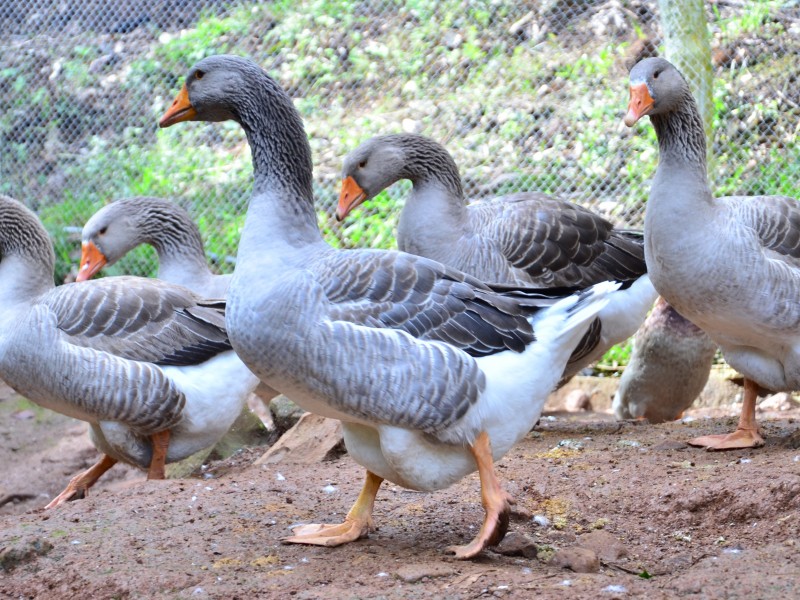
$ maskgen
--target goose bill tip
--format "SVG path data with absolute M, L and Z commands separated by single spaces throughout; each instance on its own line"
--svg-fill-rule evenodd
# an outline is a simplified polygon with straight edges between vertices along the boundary
M 342 180 L 341 190 L 336 212 L 336 217 L 337 221 L 342 221 L 352 210 L 363 202 L 367 196 L 363 189 L 359 185 L 351 175 Z
M 163 115 L 159 121 L 159 127 L 165 128 L 179 122 L 194 120 L 197 118 L 197 112 L 189 99 L 188 92 L 185 83 L 171 105 Z
M 651 111 L 654 105 L 654 101 L 645 83 L 640 83 L 630 86 L 630 98 L 627 112 L 623 119 L 626 126 L 631 127 L 640 119 Z

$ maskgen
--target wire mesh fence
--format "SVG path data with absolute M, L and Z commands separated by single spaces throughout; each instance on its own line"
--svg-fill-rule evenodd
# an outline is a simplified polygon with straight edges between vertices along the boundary
M 654 134 L 646 124 L 631 132 L 620 123 L 627 101 L 627 70 L 641 57 L 665 52 L 661 5 L 650 0 L 550 0 L 545 2 L 507 3 L 494 0 L 388 1 L 301 0 L 261 3 L 215 0 L 6 0 L 0 10 L 0 191 L 18 198 L 38 211 L 56 242 L 59 280 L 69 277 L 78 255 L 77 231 L 93 212 L 112 199 L 141 195 L 169 197 L 186 207 L 201 227 L 211 259 L 220 271 L 231 271 L 250 186 L 249 150 L 241 130 L 233 123 L 157 130 L 157 119 L 171 101 L 189 67 L 203 56 L 223 52 L 248 55 L 267 69 L 293 97 L 304 118 L 313 151 L 320 223 L 330 241 L 341 246 L 392 246 L 396 214 L 409 185 L 396 184 L 341 225 L 332 220 L 343 156 L 372 135 L 403 131 L 426 134 L 445 144 L 459 165 L 468 197 L 475 198 L 527 190 L 545 191 L 596 209 L 622 225 L 639 227 L 657 157 Z M 711 178 L 716 193 L 798 195 L 800 104 L 797 63 L 800 46 L 800 8 L 795 0 L 761 1 L 720 0 L 704 5 L 708 48 L 696 70 L 710 63 L 713 72 Z M 108 271 L 153 274 L 153 251 L 144 249 Z M 678 11 L 698 0 L 672 1 Z M 696 68 L 689 62 L 683 67 L 691 80 Z

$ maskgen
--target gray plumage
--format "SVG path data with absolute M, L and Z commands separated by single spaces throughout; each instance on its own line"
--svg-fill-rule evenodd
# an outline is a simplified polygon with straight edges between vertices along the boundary
M 230 275 L 213 274 L 208 265 L 199 229 L 186 211 L 174 202 L 162 198 L 146 197 L 131 197 L 112 202 L 95 213 L 85 224 L 82 231 L 83 244 L 92 242 L 105 258 L 107 267 L 112 265 L 133 249 L 142 244 L 148 244 L 154 247 L 158 256 L 159 266 L 157 278 L 184 286 L 205 298 L 224 298 L 230 281 Z
M 536 192 L 523 192 L 466 204 L 457 165 L 443 146 L 428 137 L 411 134 L 374 136 L 344 158 L 342 178 L 352 177 L 365 193 L 367 201 L 400 179 L 409 179 L 414 185 L 400 215 L 397 237 L 398 247 L 404 251 L 428 257 L 469 273 L 481 280 L 495 283 L 543 286 L 585 286 L 610 279 L 626 282 L 634 280 L 646 273 L 641 233 L 615 229 L 609 221 L 583 207 Z
M 705 331 L 719 344 L 728 363 L 763 388 L 776 391 L 800 389 L 800 210 L 796 199 L 777 196 L 731 197 L 713 198 L 707 180 L 705 138 L 697 106 L 682 75 L 668 61 L 659 58 L 642 60 L 631 71 L 631 86 L 645 84 L 653 102 L 643 114 L 649 114 L 659 140 L 659 165 L 648 201 L 645 224 L 646 259 L 653 282 L 660 294 L 683 315 Z M 626 123 L 631 124 L 635 121 L 626 116 Z
M 476 279 L 425 258 L 399 252 L 361 250 L 342 253 L 323 242 L 313 207 L 310 149 L 298 114 L 289 98 L 263 70 L 245 59 L 218 55 L 198 62 L 185 78 L 188 96 L 199 120 L 234 119 L 242 125 L 252 148 L 255 181 L 230 292 L 228 326 L 235 349 L 260 378 L 300 402 L 306 398 L 305 408 L 346 421 L 391 424 L 437 434 L 453 424 L 484 389 L 483 376 L 472 356 L 490 355 L 510 349 L 521 351 L 536 338 L 530 322 L 540 307 L 553 304 L 553 299 L 525 301 L 494 292 Z
M 414 186 L 400 214 L 397 237 L 400 250 L 434 259 L 468 273 L 481 280 L 498 284 L 554 287 L 561 286 L 584 287 L 601 281 L 614 280 L 630 285 L 639 282 L 636 290 L 619 292 L 606 311 L 587 333 L 566 367 L 562 383 L 605 353 L 611 346 L 628 338 L 643 320 L 655 297 L 655 292 L 647 280 L 641 232 L 616 230 L 608 220 L 580 206 L 536 192 L 519 193 L 466 204 L 457 165 L 445 148 L 431 138 L 410 134 L 374 136 L 345 157 L 342 174 L 343 181 L 351 177 L 364 193 L 362 201 L 370 199 L 400 179 L 409 179 Z
M 187 289 L 156 280 L 131 277 L 119 277 L 55 287 L 53 279 L 54 257 L 51 240 L 35 215 L 17 201 L 4 196 L 0 198 L 0 377 L 15 389 L 40 405 L 92 423 L 96 439 L 103 440 L 102 423 L 116 423 L 125 427 L 135 439 L 125 439 L 125 447 L 102 447 L 115 458 L 146 466 L 149 458 L 145 437 L 168 429 L 175 430 L 169 461 L 177 460 L 203 447 L 196 447 L 203 436 L 201 415 L 185 420 L 188 402 L 201 404 L 217 402 L 221 413 L 216 420 L 224 423 L 227 403 L 240 404 L 244 393 L 232 386 L 228 398 L 209 399 L 202 395 L 218 393 L 194 390 L 180 373 L 184 369 L 191 369 L 192 377 L 200 378 L 203 369 L 214 361 L 220 378 L 247 372 L 243 365 L 237 366 L 224 325 L 225 305 L 221 300 L 204 301 Z M 238 414 L 241 406 L 232 409 L 231 422 Z M 182 435 L 193 439 L 182 446 Z

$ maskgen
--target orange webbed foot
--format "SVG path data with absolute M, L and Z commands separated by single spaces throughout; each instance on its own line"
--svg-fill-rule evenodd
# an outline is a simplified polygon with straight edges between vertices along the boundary
M 737 449 L 756 448 L 764 446 L 765 441 L 758 431 L 753 429 L 745 429 L 739 428 L 735 431 L 728 434 L 711 435 L 699 437 L 691 440 L 688 443 L 693 446 L 705 447 L 708 451 L 716 451 Z

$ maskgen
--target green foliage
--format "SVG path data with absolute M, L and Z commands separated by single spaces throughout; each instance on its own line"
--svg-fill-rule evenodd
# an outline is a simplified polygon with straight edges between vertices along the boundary
M 612 217 L 638 226 L 657 158 L 655 135 L 646 118 L 632 130 L 619 126 L 628 95 L 623 62 L 629 42 L 577 34 L 546 35 L 526 43 L 509 34 L 507 26 L 527 14 L 530 6 L 486 0 L 415 0 L 372 5 L 341 0 L 280 0 L 235 6 L 221 16 L 208 13 L 180 33 L 153 32 L 153 44 L 137 53 L 126 45 L 125 65 L 99 74 L 89 68 L 98 53 L 95 44 L 80 40 L 66 48 L 46 49 L 52 70 L 44 69 L 27 54 L 0 69 L 0 170 L 0 192 L 20 193 L 37 206 L 56 242 L 59 278 L 67 273 L 79 254 L 76 231 L 94 210 L 115 198 L 139 194 L 170 197 L 182 203 L 198 221 L 211 258 L 220 271 L 231 271 L 251 185 L 249 150 L 241 130 L 235 123 L 193 124 L 158 131 L 155 122 L 177 92 L 188 67 L 204 56 L 224 52 L 250 56 L 266 68 L 292 95 L 303 116 L 314 155 L 319 221 L 328 241 L 340 247 L 393 247 L 397 213 L 410 189 L 406 181 L 392 187 L 340 224 L 332 218 L 342 157 L 370 136 L 411 128 L 442 141 L 453 154 L 471 188 L 493 194 L 537 189 L 605 210 Z M 751 59 L 746 69 L 719 71 L 714 87 L 715 137 L 711 175 L 717 193 L 779 193 L 798 196 L 797 171 L 788 167 L 800 164 L 794 121 L 783 118 L 788 103 L 769 89 L 779 74 L 794 71 L 795 53 Z M 716 12 L 713 23 L 724 43 L 763 33 L 781 34 L 780 22 L 772 18 L 784 3 L 766 0 L 731 17 Z M 151 250 L 145 248 L 108 271 L 153 274 L 156 264 Z M 626 363 L 630 346 L 609 352 L 602 363 L 611 366 Z M 63 193 L 49 191 L 47 169 L 57 169 L 64 177 Z
M 625 342 L 612 347 L 605 354 L 600 360 L 597 366 L 600 371 L 616 371 L 628 364 L 633 348 L 633 341 L 630 339 Z

